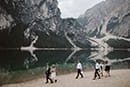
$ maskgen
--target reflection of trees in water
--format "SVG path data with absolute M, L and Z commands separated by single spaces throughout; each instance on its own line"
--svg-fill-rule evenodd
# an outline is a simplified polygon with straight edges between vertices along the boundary
M 121 53 L 119 52 L 121 51 L 114 53 L 115 51 L 112 50 L 114 49 L 107 49 L 109 48 L 105 49 L 89 50 L 84 50 L 85 51 L 91 54 L 87 55 L 86 54 L 88 53 L 82 52 L 80 51 L 84 51 L 83 50 L 82 48 L 77 47 L 67 35 L 66 33 L 66 37 L 71 44 L 72 44 L 74 48 L 67 49 L 65 48 L 41 48 L 39 49 L 34 47 L 34 45 L 38 39 L 38 36 L 35 36 L 35 37 L 31 44 L 29 45 L 31 46 L 25 47 L 21 47 L 21 51 L 22 50 L 30 52 L 31 56 L 32 57 L 28 57 L 24 60 L 24 64 L 27 69 L 28 69 L 30 65 L 35 63 L 38 62 L 39 62 L 38 58 L 35 53 L 33 52 L 37 50 L 49 51 L 54 50 L 52 51 L 65 50 L 69 50 L 73 51 L 69 54 L 66 55 L 69 55 L 65 58 L 62 57 L 60 55 L 59 57 L 61 57 L 60 60 L 61 58 L 63 63 L 64 60 L 64 63 L 69 63 L 67 62 L 71 61 L 75 62 L 77 58 L 78 59 L 82 59 L 80 60 L 87 59 L 94 61 L 98 59 L 106 61 L 104 60 L 107 60 L 111 62 L 111 63 L 120 62 L 126 61 L 130 60 L 130 55 L 129 53 L 126 53 L 129 54 L 129 55 L 124 54 L 127 52 L 122 51 L 125 53 L 122 54 L 121 52 L 122 58 L 119 58 L 121 57 L 117 55 Z M 55 59 L 55 63 L 57 61 L 60 61 L 58 60 L 59 58 Z M 38 57 L 42 57 L 40 58 L 39 59 L 41 59 L 43 57 L 41 56 Z M 45 59 L 45 57 L 43 61 L 42 59 L 43 62 Z M 50 61 L 52 61 L 52 60 L 51 58 Z M 81 53 L 79 54 L 78 54 L 79 52 Z M 73 59 L 74 57 L 75 59 L 75 60 Z M 52 53 L 48 54 L 49 55 Z M 54 62 L 54 58 L 53 60 Z M 55 57 L 55 54 L 54 55 Z M 43 56 L 44 57 L 44 54 Z
M 87 50 L 77 47 L 69 37 L 68 37 L 66 33 L 65 35 L 68 41 L 72 44 L 73 48 L 38 48 L 34 47 L 34 45 L 37 41 L 38 40 L 38 36 L 34 36 L 33 40 L 30 45 L 31 46 L 25 47 L 21 47 L 22 52 L 16 50 L 13 54 L 12 58 L 17 58 L 13 60 L 14 61 L 8 64 L 8 62 L 10 60 L 12 61 L 10 56 L 6 55 L 2 56 L 3 57 L 8 60 L 8 61 L 4 60 L 5 61 L 7 61 L 4 63 L 9 65 L 9 67 L 12 66 L 18 65 L 18 67 L 22 67 L 23 69 L 23 64 L 26 69 L 30 68 L 30 66 L 34 66 L 36 67 L 48 63 L 46 62 L 57 63 L 63 64 L 66 63 L 73 63 L 78 59 L 79 59 L 84 62 L 86 62 L 86 60 L 94 61 L 98 59 L 103 60 L 107 60 L 111 62 L 112 63 L 124 62 L 127 61 L 129 65 L 130 57 L 130 52 L 122 50 L 116 51 L 112 49 L 103 49 L 105 48 L 100 49 L 100 48 L 93 50 Z M 18 52 L 20 54 L 15 54 Z M 6 52 L 9 53 L 11 56 L 10 52 Z M 23 51 L 27 51 L 26 53 Z M 2 63 L 4 67 L 4 64 L 1 62 Z M 23 53 L 25 54 L 22 54 Z M 31 54 L 28 54 L 29 53 Z
M 113 50 L 114 51 L 108 51 L 107 55 L 106 53 L 103 52 L 105 51 L 99 50 L 91 52 L 91 56 L 90 54 L 89 59 L 94 61 L 98 59 L 101 60 L 105 61 L 106 60 L 112 63 L 116 63 L 120 62 L 129 61 L 130 59 L 130 53 L 129 52 L 125 50 L 121 51 L 122 50 L 117 51 L 117 52 Z
M 50 51 L 49 49 L 49 51 L 45 50 L 37 51 L 32 55 L 38 55 L 36 56 L 38 59 L 38 61 L 34 61 L 36 62 L 40 65 L 41 63 L 41 66 L 43 62 L 45 64 L 47 62 L 54 63 L 58 63 L 62 64 L 67 63 L 75 63 L 77 59 L 79 59 L 85 63 L 87 61 L 94 61 L 98 59 L 105 61 L 106 60 L 110 61 L 112 63 L 116 63 L 121 62 L 128 61 L 130 60 L 130 56 L 129 52 L 125 51 L 120 52 L 119 50 L 118 52 L 112 51 L 106 51 L 108 52 L 107 55 L 105 50 L 105 54 L 103 50 L 80 50 L 82 49 L 78 50 L 76 50 L 72 49 L 74 50 L 70 50 L 68 51 L 70 52 L 66 52 L 69 50 L 63 51 L 57 50 Z M 26 58 L 24 63 L 26 66 L 26 68 L 30 68 L 28 67 L 34 62 L 29 62 L 34 59 L 32 58 L 31 60 L 29 57 L 27 60 Z M 119 54 L 122 55 L 121 53 L 123 52 L 125 54 L 120 58 L 116 58 L 119 56 L 115 56 Z
M 34 40 L 31 42 L 30 46 L 24 47 L 19 48 L 23 51 L 29 51 L 32 57 L 31 58 L 27 58 L 24 60 L 24 64 L 27 69 L 29 68 L 30 63 L 33 63 L 38 61 L 38 59 L 36 55 L 35 56 L 34 52 L 37 48 L 34 47 L 34 45 L 38 39 L 38 36 L 34 36 Z
M 5 69 L 9 71 L 15 70 L 24 69 L 24 65 L 23 64 L 26 58 L 29 57 L 30 59 L 30 54 L 29 53 L 25 51 L 13 50 L 8 50 L 4 49 L 6 50 L 1 50 L 0 53 L 0 67 Z
M 37 56 L 34 54 L 35 49 L 36 50 L 39 50 L 38 48 L 34 47 L 34 45 L 38 39 L 38 36 L 34 36 L 34 40 L 31 42 L 30 46 L 25 47 L 21 47 L 21 50 L 28 51 L 29 51 L 32 57 L 30 60 L 30 58 L 26 58 L 24 62 L 25 67 L 28 69 L 30 64 L 31 63 L 39 61 L 38 60 Z M 66 58 L 65 62 L 66 62 L 71 59 L 71 58 L 76 52 L 80 50 L 81 49 L 74 44 L 76 43 L 72 43 L 74 42 L 67 36 L 67 33 L 65 33 L 65 37 L 66 37 L 70 44 L 73 44 L 71 45 L 75 48 L 69 48 L 74 51 Z M 57 49 L 61 50 L 60 49 L 60 48 L 44 48 L 40 48 L 40 50 L 54 50 L 57 51 Z M 63 50 L 66 50 L 66 48 L 61 48 Z M 31 62 L 30 63 L 30 61 L 31 61 Z
M 77 53 L 77 52 L 81 50 L 80 48 L 76 48 L 74 49 L 73 49 L 72 53 L 66 58 L 65 63 L 66 63 L 70 60 L 71 60 L 73 55 Z
M 98 59 L 111 61 L 114 65 L 118 65 L 123 64 L 120 66 L 124 66 L 129 67 L 130 65 L 130 52 L 122 50 L 123 51 L 116 51 L 114 50 L 105 55 L 104 55 L 103 51 L 99 50 L 77 50 L 70 49 L 72 50 L 36 50 L 32 52 L 35 57 L 37 57 L 38 61 L 35 61 L 35 60 L 34 56 L 30 55 L 30 52 L 26 51 L 11 50 L 3 51 L 0 52 L 0 67 L 2 67 L 8 70 L 14 70 L 27 69 L 31 68 L 44 66 L 48 61 L 50 65 L 51 64 L 57 64 L 64 65 L 65 63 L 69 64 L 73 64 L 78 60 L 76 59 L 80 59 L 82 63 L 87 64 L 91 64 L 93 65 L 95 60 Z

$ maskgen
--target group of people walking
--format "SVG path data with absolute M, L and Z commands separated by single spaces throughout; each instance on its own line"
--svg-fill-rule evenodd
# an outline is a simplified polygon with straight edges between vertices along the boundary
M 103 69 L 105 72 L 105 77 L 110 77 L 110 68 L 111 64 L 109 63 L 107 62 L 109 61 L 102 61 L 96 60 L 95 69 L 94 78 L 93 79 L 94 81 L 97 77 L 98 75 L 98 79 L 102 79 L 100 78 L 103 77 Z
M 109 61 L 102 61 L 96 60 L 95 69 L 93 81 L 94 80 L 97 78 L 98 75 L 98 79 L 102 79 L 100 78 L 103 77 L 103 71 L 105 71 L 105 77 L 110 77 L 110 68 L 111 64 L 109 63 L 107 62 Z M 77 67 L 76 65 L 77 71 L 76 79 L 78 79 L 78 78 L 80 74 L 81 78 L 83 78 L 83 74 L 82 65 L 78 59 L 77 63 Z
M 111 64 L 107 62 L 109 61 L 102 61 L 96 60 L 95 67 L 94 77 L 93 80 L 95 80 L 98 76 L 98 79 L 102 79 L 100 78 L 104 76 L 106 77 L 110 77 L 110 66 Z M 51 83 L 57 82 L 56 75 L 56 66 L 54 64 L 51 66 L 50 67 L 47 63 L 46 68 L 46 72 L 45 70 L 46 78 L 46 83 L 48 83 L 50 79 L 50 84 Z M 82 79 L 84 77 L 83 72 L 83 68 L 81 63 L 79 59 L 77 62 L 76 68 L 77 70 L 77 74 L 75 78 L 76 79 L 78 79 L 79 75 L 80 75 Z M 105 71 L 105 74 L 102 73 Z

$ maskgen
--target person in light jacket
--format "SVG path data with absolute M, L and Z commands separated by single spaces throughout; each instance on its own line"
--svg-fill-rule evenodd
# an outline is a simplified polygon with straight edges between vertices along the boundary
M 76 68 L 77 70 L 77 74 L 76 78 L 77 80 L 80 74 L 82 79 L 83 77 L 83 73 L 81 73 L 82 69 L 82 65 L 78 59 Z
M 95 80 L 98 74 L 99 80 L 100 78 L 100 73 L 99 75 L 100 65 L 98 60 L 96 60 L 95 69 L 94 77 L 93 80 Z

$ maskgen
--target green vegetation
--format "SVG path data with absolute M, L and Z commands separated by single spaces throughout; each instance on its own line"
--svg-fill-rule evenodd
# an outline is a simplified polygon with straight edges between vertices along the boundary
M 37 33 L 39 37 L 36 44 L 35 43 L 35 47 L 41 48 L 45 48 L 43 47 L 48 48 L 67 48 L 71 47 L 71 45 L 67 40 L 66 38 L 61 35 L 63 34 L 59 35 L 58 35 L 53 32 L 49 31 L 49 35 L 47 35 L 47 34 L 43 32 L 38 32 L 37 30 Z
M 21 82 L 29 80 L 42 76 L 44 68 L 39 67 L 39 68 L 32 69 L 28 70 L 20 70 L 22 71 L 18 70 L 20 71 L 15 71 L 9 72 L 4 70 L 0 70 L 0 84 L 4 84 L 13 83 Z
M 118 40 L 120 39 L 114 40 L 116 39 L 110 39 L 106 42 L 112 47 L 117 48 L 130 48 L 130 42 L 128 41 L 122 40 L 124 39 Z
M 111 52 L 106 56 L 110 59 L 124 59 L 130 57 L 130 51 L 129 53 L 126 49 L 126 51 L 124 50 L 120 51 L 122 50 L 116 50 Z

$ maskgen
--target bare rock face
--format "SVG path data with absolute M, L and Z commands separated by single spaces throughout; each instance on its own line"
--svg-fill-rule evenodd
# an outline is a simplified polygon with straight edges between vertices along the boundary
M 44 35 L 50 31 L 50 30 L 55 31 L 57 26 L 57 21 L 61 20 L 60 17 L 60 12 L 58 7 L 57 6 L 58 2 L 55 0 L 0 0 L 0 12 L 1 10 L 0 17 L 0 34 L 1 32 L 0 41 L 0 47 L 19 47 L 23 45 L 29 45 L 30 43 L 38 34 L 37 32 L 44 32 L 43 35 Z M 8 40 L 10 43 L 12 44 L 8 44 Z
M 7 12 L 2 9 L 4 8 L 0 7 L 1 14 L 0 15 L 0 30 L 8 28 L 11 26 L 13 26 L 13 23 L 14 21 L 11 15 L 7 14 Z
M 104 43 L 103 38 L 100 42 L 93 39 L 91 39 L 91 37 L 102 38 L 107 35 L 110 34 L 120 37 L 126 38 L 130 37 L 130 4 L 129 6 L 130 1 L 128 0 L 107 0 L 98 4 L 92 8 L 86 11 L 84 15 L 81 16 L 77 19 L 71 18 L 63 19 L 60 17 L 61 13 L 57 5 L 59 5 L 58 4 L 57 0 L 0 0 L 0 48 L 12 47 L 19 48 L 22 46 L 28 46 L 35 40 L 36 40 L 35 47 L 52 48 L 73 48 L 71 47 L 78 48 L 80 47 L 85 48 L 96 47 L 100 47 L 101 45 L 99 44 L 103 43 L 108 44 L 106 43 L 108 39 L 109 41 L 108 43 L 113 43 L 113 40 L 109 40 L 107 37 Z
M 83 28 L 76 20 L 72 18 L 68 19 L 61 19 L 60 14 L 61 16 L 61 13 L 57 5 L 59 5 L 58 4 L 57 0 L 0 0 L 0 12 L 1 10 L 0 17 L 0 47 L 17 47 L 26 46 L 30 45 L 33 40 L 38 36 L 38 39 L 36 44 L 34 45 L 37 47 L 52 47 L 50 48 L 60 47 L 64 48 L 65 47 L 73 47 L 72 43 L 77 45 L 84 46 L 88 46 L 89 44 L 87 40 L 83 41 L 82 40 L 86 38 L 85 36 L 85 32 L 83 35 Z M 82 36 L 83 38 L 79 37 Z M 7 43 L 11 42 L 10 43 L 10 44 Z
M 129 22 L 130 16 L 130 1 L 128 0 L 107 0 L 105 1 L 104 1 L 98 4 L 92 8 L 86 11 L 85 14 L 81 15 L 78 19 L 81 24 L 86 28 L 86 32 L 89 32 L 89 36 L 94 36 L 99 35 L 99 33 L 101 34 L 100 35 L 104 33 L 104 32 L 108 32 L 114 35 L 119 36 L 125 37 L 129 37 L 130 35 L 129 30 L 130 32 L 130 20 Z M 95 31 L 99 31 L 99 30 L 101 31 L 98 33 Z

